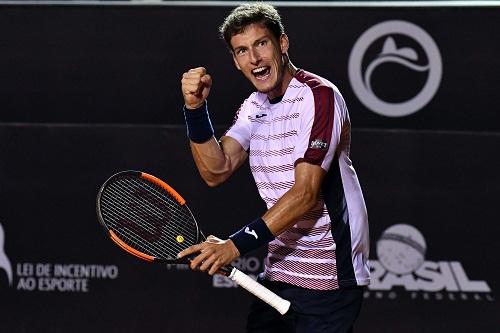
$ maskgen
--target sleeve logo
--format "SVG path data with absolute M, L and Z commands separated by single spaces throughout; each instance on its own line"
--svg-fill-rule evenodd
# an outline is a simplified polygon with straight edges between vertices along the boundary
M 316 149 L 323 150 L 328 148 L 328 143 L 320 139 L 316 139 L 312 141 L 311 140 L 309 147 L 309 148 L 314 149 Z

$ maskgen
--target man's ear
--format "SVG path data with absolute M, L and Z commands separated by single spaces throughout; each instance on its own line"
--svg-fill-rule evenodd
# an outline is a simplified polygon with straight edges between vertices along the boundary
M 288 37 L 284 32 L 280 37 L 280 49 L 282 54 L 286 54 L 288 52 L 289 46 L 289 41 Z
M 238 63 L 236 59 L 235 55 L 233 51 L 231 51 L 232 57 L 235 65 L 237 69 L 241 71 L 241 68 Z

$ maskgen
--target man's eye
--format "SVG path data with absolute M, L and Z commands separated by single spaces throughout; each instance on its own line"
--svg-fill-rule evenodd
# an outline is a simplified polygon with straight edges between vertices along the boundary
M 265 41 L 261 41 L 257 44 L 260 46 L 265 46 L 267 43 L 267 41 L 263 40 Z
M 242 49 L 238 49 L 240 50 L 237 50 L 236 54 L 239 55 L 243 55 L 244 54 L 246 50 Z

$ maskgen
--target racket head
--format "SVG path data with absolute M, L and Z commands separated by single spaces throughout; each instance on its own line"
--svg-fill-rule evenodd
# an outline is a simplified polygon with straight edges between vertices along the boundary
M 184 198 L 165 182 L 149 174 L 140 171 L 128 170 L 119 172 L 110 177 L 101 187 L 98 193 L 96 207 L 98 220 L 110 238 L 122 249 L 139 258 L 150 262 L 173 263 L 186 263 L 186 259 L 179 261 L 176 256 L 182 250 L 200 242 L 202 237 L 197 223 Z

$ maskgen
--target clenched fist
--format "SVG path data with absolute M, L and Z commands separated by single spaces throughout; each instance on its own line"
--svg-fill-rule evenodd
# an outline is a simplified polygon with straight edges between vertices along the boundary
M 204 103 L 207 98 L 209 94 L 212 83 L 212 80 L 209 74 L 206 73 L 206 69 L 203 67 L 199 67 L 197 68 L 191 69 L 183 74 L 181 82 L 181 86 L 186 108 L 191 109 L 195 109 L 199 107 Z

